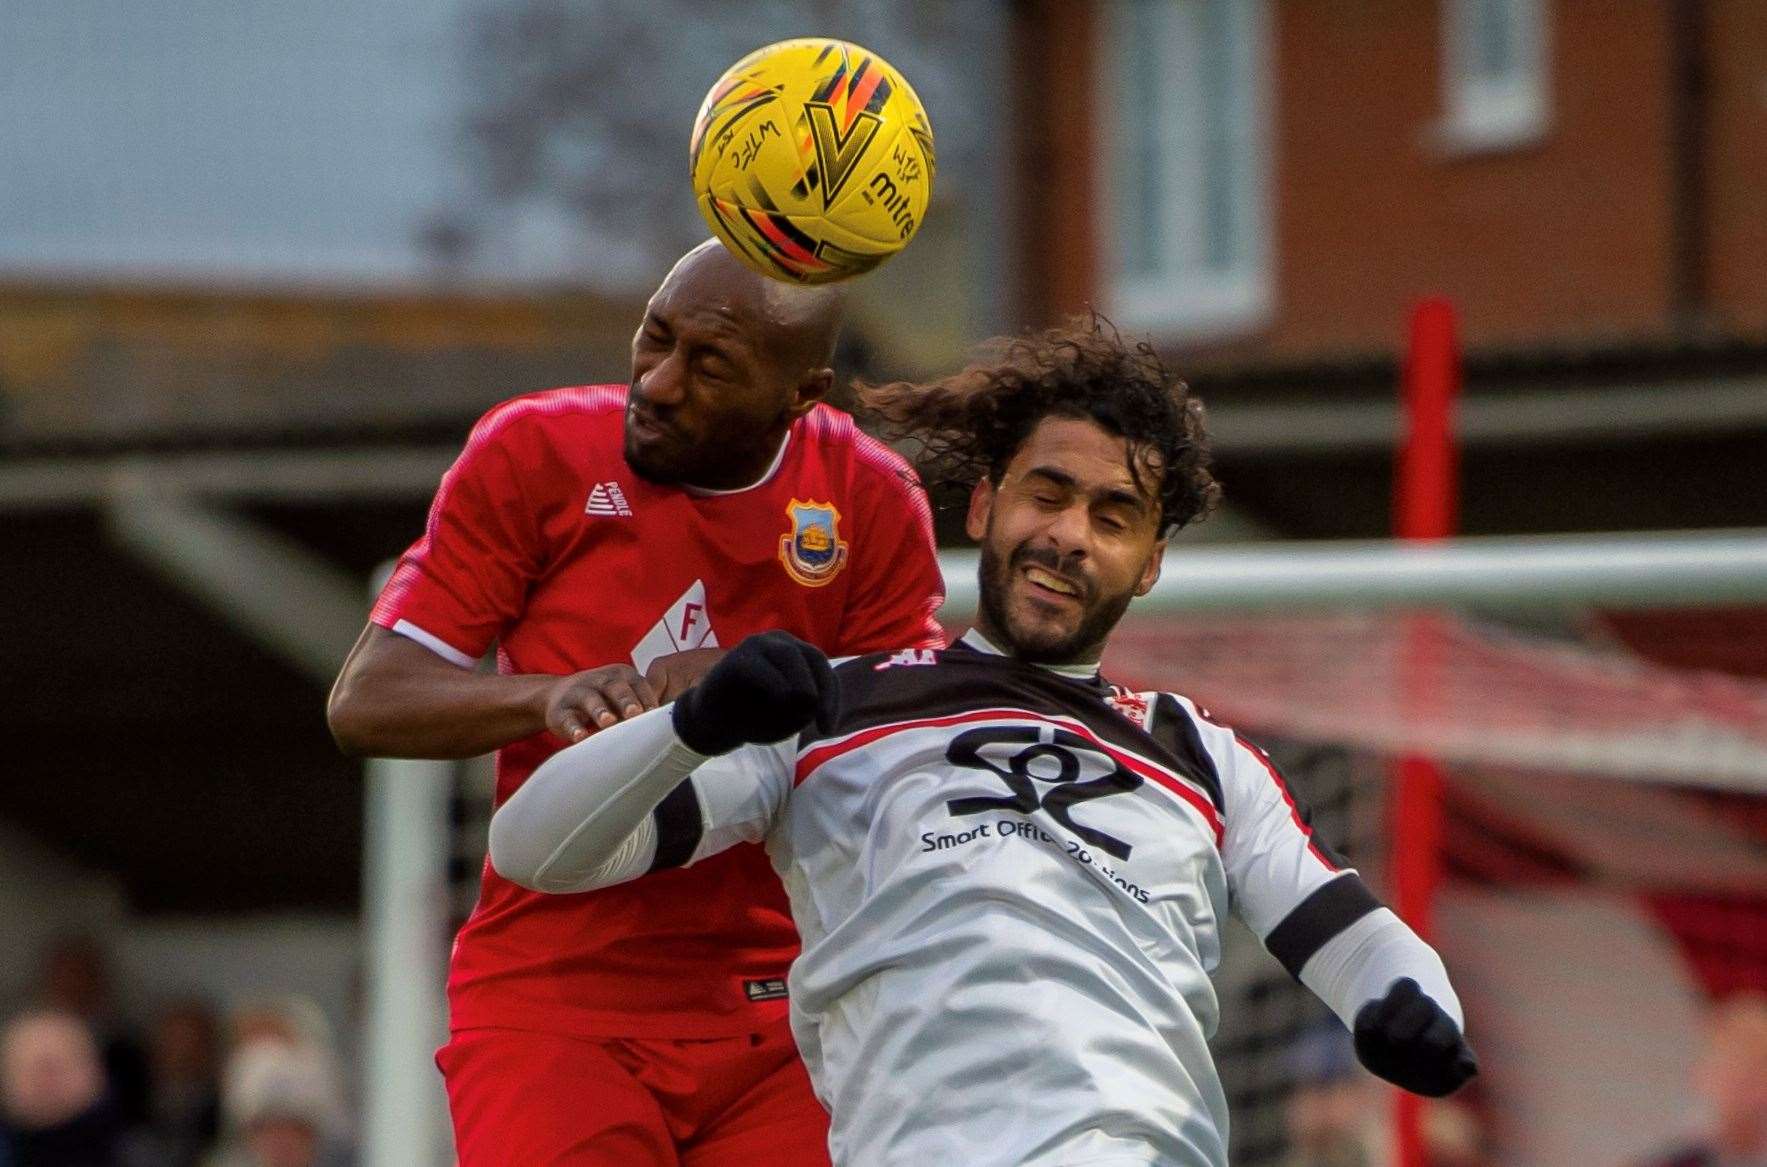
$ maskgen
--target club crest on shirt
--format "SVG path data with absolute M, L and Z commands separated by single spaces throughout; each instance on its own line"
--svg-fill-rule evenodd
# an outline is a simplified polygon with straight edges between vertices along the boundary
M 780 538 L 779 559 L 794 580 L 807 587 L 820 587 L 830 582 L 845 566 L 848 555 L 848 543 L 839 537 L 840 512 L 831 504 L 793 499 L 786 508 L 791 529 Z
M 1113 685 L 1111 694 L 1106 697 L 1106 702 L 1119 713 L 1142 729 L 1148 729 L 1150 718 L 1150 703 L 1143 694 Z

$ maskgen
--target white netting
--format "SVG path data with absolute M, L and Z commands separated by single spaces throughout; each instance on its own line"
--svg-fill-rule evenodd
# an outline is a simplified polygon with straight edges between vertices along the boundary
M 1245 728 L 1386 753 L 1412 752 L 1460 762 L 1659 780 L 1742 790 L 1767 790 L 1767 683 L 1653 664 L 1615 646 L 1550 640 L 1446 613 L 1352 613 L 1193 617 L 1126 621 L 1113 641 L 1108 663 L 1114 673 L 1144 685 L 1174 688 L 1212 706 L 1222 717 Z

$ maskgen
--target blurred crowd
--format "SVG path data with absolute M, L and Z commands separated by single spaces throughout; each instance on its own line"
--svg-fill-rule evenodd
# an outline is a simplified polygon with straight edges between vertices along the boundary
M 30 999 L 0 1021 L 0 1167 L 349 1167 L 355 1161 L 342 1071 L 324 1015 L 313 1002 L 297 997 L 264 999 L 226 1010 L 197 997 L 163 1001 L 140 1032 L 124 1022 L 116 1005 L 105 954 L 92 939 L 68 936 L 50 945 Z M 1695 1082 L 1701 1109 L 1690 1117 L 1685 1143 L 1647 1162 L 1649 1167 L 1767 1167 L 1767 995 L 1742 992 L 1714 1006 Z M 1288 1167 L 1386 1167 L 1391 1163 L 1389 1090 L 1358 1067 L 1343 1027 L 1328 1022 L 1306 1033 L 1287 1050 L 1287 1070 L 1296 1087 L 1288 1102 Z M 1433 1167 L 1495 1167 L 1499 1162 L 1478 1097 L 1459 1097 L 1430 1104 L 1424 1122 Z
M 1633 1167 L 1767 1167 L 1767 994 L 1744 990 L 1715 1001 L 1710 1011 L 1693 1080 L 1695 1110 L 1687 1116 L 1685 1133 L 1669 1149 L 1641 1160 Z M 1306 1033 L 1289 1048 L 1287 1069 L 1296 1086 L 1288 1101 L 1287 1120 L 1289 1151 L 1282 1167 L 1392 1167 L 1391 1090 L 1358 1067 L 1346 1031 L 1329 1021 Z M 1431 1167 L 1499 1167 L 1504 1161 L 1483 1097 L 1476 1088 L 1449 1098 L 1425 1102 L 1421 1132 Z
M 1393 1090 L 1364 1070 L 1357 1062 L 1349 1033 L 1334 1020 L 1326 1020 L 1301 1034 L 1287 1050 L 1286 1069 L 1295 1087 L 1287 1102 L 1286 1122 L 1289 1151 L 1281 1167 L 1391 1167 L 1395 1159 L 1392 1134 Z M 1421 1133 L 1431 1167 L 1499 1167 L 1497 1157 L 1476 1083 L 1451 1098 L 1426 1100 Z
M 1718 1002 L 1708 1019 L 1702 1051 L 1693 1079 L 1700 1103 L 1685 1143 L 1652 1160 L 1645 1167 L 1767 1167 L 1767 993 L 1745 990 Z
M 353 1162 L 342 1077 L 323 1013 L 303 998 L 266 999 L 222 1013 L 213 1003 L 196 997 L 162 1002 L 143 1031 L 126 1024 L 117 1009 L 105 954 L 91 938 L 67 937 L 49 946 L 35 991 L 0 1024 L 0 1167 L 346 1167 Z

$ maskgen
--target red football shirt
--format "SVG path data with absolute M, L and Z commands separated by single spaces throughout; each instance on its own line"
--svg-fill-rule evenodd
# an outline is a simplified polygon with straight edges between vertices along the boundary
M 821 404 L 795 423 L 775 465 L 760 483 L 740 491 L 711 492 L 650 484 L 631 471 L 622 454 L 625 385 L 550 390 L 510 400 L 484 415 L 438 489 L 424 535 L 405 553 L 371 613 L 374 623 L 412 637 L 460 665 L 471 665 L 496 641 L 501 673 L 562 674 L 622 661 L 645 668 L 656 655 L 703 646 L 732 646 L 752 633 L 781 627 L 837 656 L 943 642 L 933 614 L 942 597 L 929 508 L 916 476 L 898 455 L 857 429 L 848 415 Z M 596 1036 L 711 1037 L 749 1032 L 785 1013 L 775 987 L 799 948 L 782 889 L 762 849 L 746 844 L 688 869 L 660 872 L 618 887 L 568 897 L 531 893 L 501 878 L 486 862 L 479 901 L 455 942 L 449 986 L 453 1029 L 496 1026 Z M 544 732 L 498 752 L 496 800 L 500 805 L 562 741 Z

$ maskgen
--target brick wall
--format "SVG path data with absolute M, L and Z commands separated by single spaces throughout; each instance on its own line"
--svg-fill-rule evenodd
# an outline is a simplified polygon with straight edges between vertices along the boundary
M 1275 311 L 1263 327 L 1194 355 L 1228 362 L 1309 360 L 1392 349 L 1407 304 L 1421 293 L 1446 293 L 1461 305 L 1466 342 L 1474 349 L 1666 340 L 1677 328 L 1677 224 L 1674 23 L 1681 0 L 1557 1 L 1548 5 L 1550 119 L 1538 141 L 1482 153 L 1456 149 L 1441 132 L 1443 50 L 1436 0 L 1271 0 L 1271 117 Z M 1707 80 L 1703 125 L 1701 294 L 1708 324 L 1747 336 L 1767 336 L 1767 4 L 1752 0 L 1694 0 L 1703 11 Z M 1043 321 L 1100 296 L 1094 262 L 1057 225 L 1097 198 L 1086 160 L 1092 138 L 1075 120 L 1090 115 L 1089 88 L 1058 76 L 1047 102 L 1022 105 L 1024 270 L 1037 276 L 1021 299 L 1026 321 Z M 1021 7 L 1020 60 L 1043 70 L 1055 53 L 1077 68 L 1097 59 L 1098 23 L 1080 18 L 1081 6 L 1047 0 Z
M 1708 295 L 1714 325 L 1727 330 L 1756 335 L 1767 334 L 1767 5 L 1757 0 L 1708 0 L 1707 13 L 1709 112 L 1706 160 L 1710 196 L 1708 218 Z

